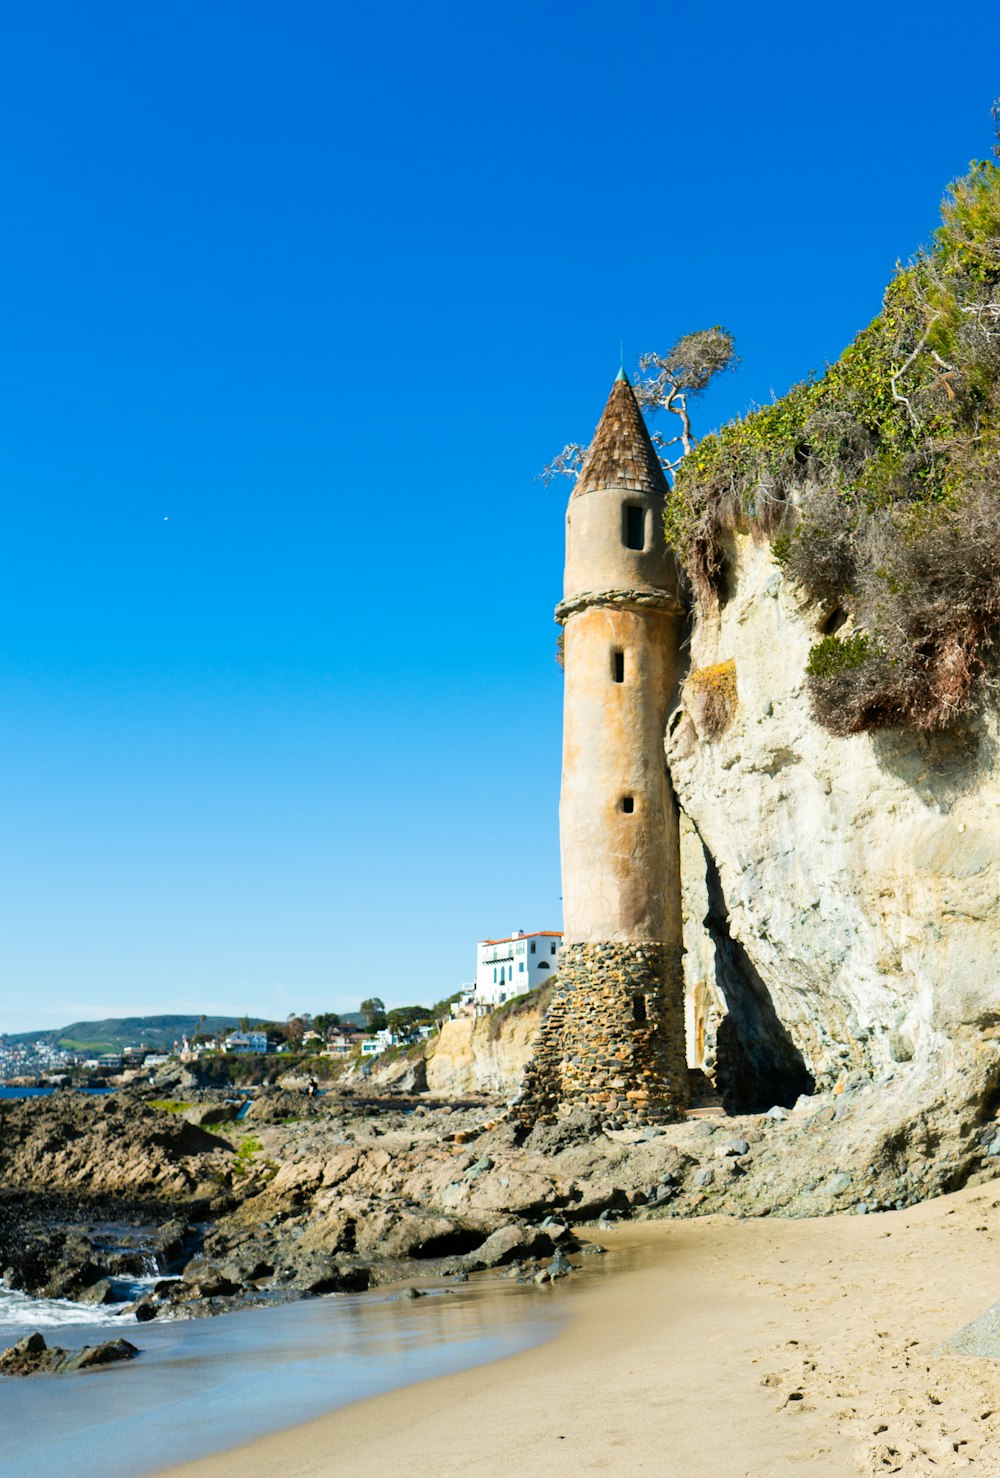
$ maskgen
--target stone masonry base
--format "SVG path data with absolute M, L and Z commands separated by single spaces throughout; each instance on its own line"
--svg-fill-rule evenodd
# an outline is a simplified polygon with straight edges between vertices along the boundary
M 582 1108 L 599 1113 L 612 1127 L 633 1127 L 680 1118 L 689 1101 L 684 1035 L 683 980 L 680 948 L 657 942 L 573 944 L 563 947 L 559 964 L 559 979 L 513 1114 L 526 1125 Z

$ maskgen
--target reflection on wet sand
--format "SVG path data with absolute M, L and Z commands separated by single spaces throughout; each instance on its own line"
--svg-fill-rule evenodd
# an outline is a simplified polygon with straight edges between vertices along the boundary
M 492 1275 L 473 1277 L 468 1283 L 430 1286 L 417 1299 L 393 1290 L 325 1297 L 268 1310 L 248 1310 L 207 1320 L 149 1324 L 129 1330 L 144 1352 L 140 1361 L 84 1376 L 0 1381 L 0 1426 L 4 1433 L 4 1467 L 19 1478 L 50 1478 L 53 1472 L 73 1472 L 76 1478 L 139 1478 L 186 1459 L 231 1448 L 263 1434 L 299 1424 L 338 1407 L 390 1389 L 509 1356 L 551 1336 L 563 1321 L 567 1290 L 643 1260 L 644 1247 L 624 1237 L 620 1254 L 573 1256 L 581 1271 L 565 1282 L 539 1288 Z M 108 1337 L 106 1328 L 76 1325 L 62 1342 L 76 1346 Z

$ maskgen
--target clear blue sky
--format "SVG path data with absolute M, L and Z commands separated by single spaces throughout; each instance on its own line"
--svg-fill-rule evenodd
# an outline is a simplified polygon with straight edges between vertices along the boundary
M 557 820 L 561 679 L 553 658 L 566 486 L 547 491 L 532 477 L 564 440 L 589 438 L 626 344 L 626 358 L 718 321 L 734 331 L 743 363 L 702 408 L 703 430 L 823 366 L 876 311 L 891 266 L 929 236 L 945 183 L 991 145 L 990 101 L 1000 88 L 995 4 L 789 5 L 438 4 L 146 0 L 142 3 L 38 3 L 7 8 L 1 25 L 0 466 L 5 502 L 0 572 L 0 1031 L 127 1012 L 351 1009 L 370 992 L 394 1003 L 440 998 L 472 975 L 477 937 L 560 925 Z

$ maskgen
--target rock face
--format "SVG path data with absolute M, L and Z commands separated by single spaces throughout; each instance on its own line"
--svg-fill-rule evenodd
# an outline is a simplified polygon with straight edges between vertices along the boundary
M 519 1092 L 525 1067 L 531 1056 L 542 1019 L 543 1005 L 549 998 L 547 986 L 545 995 L 526 1002 L 517 1013 L 506 1013 L 499 1026 L 488 1018 L 461 1017 L 444 1023 L 440 1032 L 427 1043 L 426 1080 L 428 1090 L 435 1095 L 460 1096 L 472 1093 L 495 1093 L 509 1098 Z
M 0 1352 L 0 1376 L 23 1376 L 41 1373 L 60 1373 L 97 1368 L 136 1357 L 141 1352 L 127 1340 L 117 1339 L 93 1347 L 85 1346 L 75 1352 L 56 1346 L 49 1347 L 40 1333 L 34 1333 Z
M 219 1175 L 214 1198 L 130 1205 L 116 1189 L 100 1195 L 100 1162 L 91 1165 L 96 1135 L 122 1135 L 99 1100 L 30 1102 L 37 1134 L 22 1137 L 20 1165 L 49 1165 L 44 1151 L 62 1124 L 60 1164 L 70 1182 L 72 1155 L 80 1154 L 90 1193 L 57 1199 L 40 1184 L 0 1192 L 0 1273 L 10 1289 L 87 1301 L 109 1296 L 138 1322 L 202 1316 L 244 1307 L 420 1279 L 459 1281 L 484 1268 L 506 1268 L 515 1278 L 557 1277 L 579 1247 L 576 1227 L 621 1216 L 758 1215 L 862 1214 L 904 1205 L 1000 1174 L 1000 1129 L 987 1100 L 970 1112 L 968 1097 L 982 1077 L 969 1063 L 959 1090 L 945 1075 L 916 1105 L 907 1074 L 875 1082 L 861 1070 L 786 1109 L 728 1117 L 720 1106 L 674 1124 L 606 1129 L 606 1115 L 579 1108 L 527 1131 L 499 1106 L 357 1092 L 301 1101 L 305 1112 L 233 1126 L 228 1166 L 221 1175 L 213 1140 L 201 1153 L 203 1171 Z M 142 1125 L 141 1104 L 123 1092 L 121 1105 Z M 160 1147 L 149 1140 L 146 1180 L 156 1169 Z M 117 1186 L 119 1163 L 108 1155 L 109 1178 Z M 273 1091 L 277 1109 L 290 1107 L 280 1090 Z M 178 1114 L 159 1112 L 173 1131 Z
M 70 1092 L 37 1101 L 8 1101 L 0 1105 L 0 1175 L 4 1189 L 23 1187 L 70 1194 L 119 1192 L 125 1196 L 183 1200 L 216 1191 L 211 1175 L 223 1172 L 232 1156 L 232 1145 L 176 1115 L 163 1114 L 137 1098 L 114 1094 L 95 1100 Z
M 689 1063 L 713 1074 L 732 1107 L 760 1107 L 793 1100 L 812 1081 L 829 1086 L 852 1070 L 909 1081 L 918 1097 L 928 1084 L 952 1081 L 959 1096 L 970 1073 L 972 1096 L 993 1092 L 1000 1006 L 1000 771 L 995 716 L 952 734 L 833 737 L 811 719 L 803 684 L 807 655 L 820 630 L 814 608 L 805 609 L 771 557 L 770 546 L 738 535 L 731 551 L 730 595 L 717 614 L 697 620 L 692 641 L 692 670 L 668 726 L 665 749 L 682 813 Z M 724 703 L 704 673 L 729 673 Z

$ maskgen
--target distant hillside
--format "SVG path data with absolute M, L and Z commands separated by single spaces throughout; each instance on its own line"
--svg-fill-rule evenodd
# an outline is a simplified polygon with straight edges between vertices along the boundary
M 60 1029 L 3 1035 L 7 1041 L 16 1043 L 47 1042 L 68 1050 L 110 1051 L 143 1044 L 158 1048 L 168 1049 L 183 1036 L 190 1036 L 197 1032 L 223 1033 L 239 1029 L 240 1018 L 228 1016 L 153 1015 L 74 1022 Z M 249 1018 L 253 1026 L 261 1024 L 265 1018 Z

